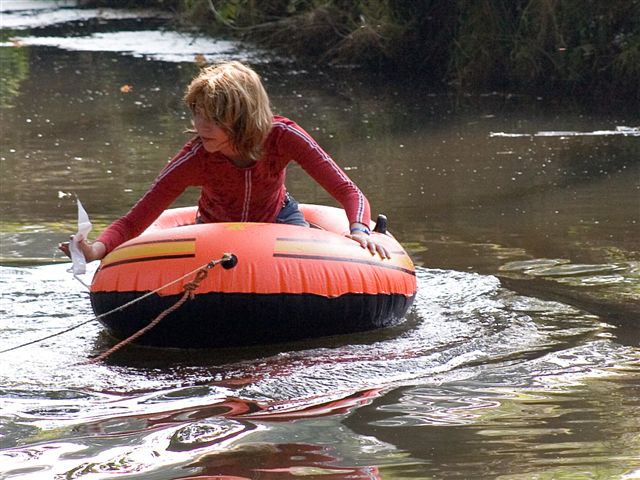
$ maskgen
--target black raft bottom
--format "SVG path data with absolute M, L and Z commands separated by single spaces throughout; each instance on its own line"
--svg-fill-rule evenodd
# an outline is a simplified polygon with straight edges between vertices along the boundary
M 397 323 L 404 317 L 414 298 L 401 295 L 377 295 L 349 294 L 333 298 L 328 298 L 314 295 L 288 294 L 248 294 L 210 293 L 197 295 L 193 300 L 189 300 L 136 341 L 141 344 L 167 347 L 198 348 L 239 346 L 276 343 L 377 329 Z M 152 295 L 122 310 L 105 316 L 101 321 L 115 337 L 122 339 L 128 337 L 147 325 L 161 313 L 175 304 L 183 295 L 165 296 Z M 100 315 L 141 297 L 141 292 L 101 292 L 91 294 L 91 301 L 94 312 Z

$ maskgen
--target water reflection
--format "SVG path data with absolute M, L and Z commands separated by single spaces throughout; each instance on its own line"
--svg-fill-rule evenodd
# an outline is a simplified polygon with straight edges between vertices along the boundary
M 180 102 L 182 89 L 202 62 L 221 54 L 245 57 L 241 48 L 166 32 L 160 19 L 132 19 L 107 10 L 58 9 L 60 2 L 2 2 L 1 9 L 33 9 L 28 13 L 2 14 L 15 30 L 4 33 L 0 56 L 9 73 L 0 88 L 3 127 L 0 132 L 1 195 L 0 350 L 42 338 L 88 321 L 78 329 L 0 356 L 0 474 L 21 478 L 122 476 L 163 479 L 214 476 L 249 478 L 425 478 L 638 477 L 638 317 L 638 189 L 640 149 L 635 129 L 638 112 L 601 112 L 501 93 L 461 98 L 445 93 L 424 92 L 419 86 L 382 82 L 347 72 L 295 69 L 283 60 L 268 61 L 256 49 L 247 54 L 263 76 L 277 111 L 296 119 L 314 135 L 367 192 L 374 210 L 388 214 L 391 231 L 407 246 L 419 267 L 419 295 L 405 323 L 377 332 L 257 348 L 176 352 L 130 346 L 100 365 L 81 364 L 114 343 L 92 319 L 86 290 L 68 274 L 54 246 L 75 230 L 75 195 L 79 195 L 98 231 L 139 199 L 164 163 L 183 142 L 189 119 Z M 329 197 L 297 167 L 288 172 L 289 189 L 304 202 L 327 203 Z M 134 31 L 146 35 L 140 45 L 116 46 Z M 178 204 L 192 204 L 197 193 L 189 191 Z
M 141 9 L 132 11 L 109 8 L 78 8 L 77 2 L 70 0 L 5 0 L 0 8 L 2 12 L 2 28 L 13 30 L 33 29 L 77 22 L 82 22 L 100 19 L 104 21 L 109 21 L 126 19 L 147 20 L 157 18 L 170 18 L 163 12 Z
M 358 410 L 344 422 L 359 435 L 371 435 L 384 442 L 390 442 L 414 457 L 424 459 L 434 475 L 445 478 L 466 478 L 471 470 L 475 478 L 530 478 L 535 475 L 556 478 L 587 478 L 596 473 L 604 478 L 633 478 L 633 471 L 637 472 L 637 453 L 640 447 L 637 431 L 639 426 L 628 398 L 638 398 L 637 386 L 616 389 L 613 395 L 593 395 L 594 391 L 605 392 L 616 383 L 606 376 L 601 378 L 596 374 L 586 379 L 582 378 L 568 390 L 566 382 L 548 383 L 543 390 L 538 386 L 513 391 L 498 385 L 487 388 L 487 382 L 467 384 L 455 383 L 440 387 L 415 387 L 399 389 L 387 395 L 386 400 Z M 617 452 L 618 464 L 609 462 L 612 447 Z M 611 419 L 606 428 L 602 429 L 602 414 Z M 394 432 L 403 427 L 403 436 L 396 436 Z
M 196 476 L 184 477 L 184 479 L 212 478 L 205 475 L 213 475 L 231 479 L 251 479 L 257 477 L 267 480 L 290 479 L 303 477 L 310 479 L 369 480 L 382 479 L 378 468 L 370 466 L 351 466 L 341 465 L 340 454 L 328 446 L 322 447 L 313 444 L 293 443 L 282 443 L 277 445 L 265 444 L 253 444 L 213 454 L 209 454 L 199 459 L 189 466 L 198 468 L 202 472 Z
M 242 61 L 259 60 L 260 56 L 254 51 L 243 50 L 239 44 L 230 41 L 214 40 L 210 38 L 155 30 L 137 30 L 129 32 L 111 32 L 97 33 L 84 37 L 60 37 L 18 36 L 12 40 L 14 46 L 18 44 L 22 47 L 31 46 L 54 47 L 65 49 L 95 52 L 114 52 L 158 61 L 173 62 L 189 62 L 212 63 L 232 56 Z
M 631 136 L 640 136 L 640 127 L 634 127 L 618 126 L 612 130 L 598 130 L 590 132 L 562 131 L 542 131 L 534 133 L 516 133 L 492 132 L 488 135 L 491 137 L 506 137 L 510 138 L 527 137 L 562 137 L 585 136 L 610 136 L 614 135 Z
M 379 332 L 280 346 L 268 357 L 263 349 L 240 349 L 234 363 L 224 352 L 170 351 L 133 347 L 108 364 L 80 365 L 80 361 L 105 342 L 98 326 L 91 324 L 47 341 L 45 346 L 28 346 L 3 357 L 2 368 L 2 452 L 6 473 L 33 469 L 36 476 L 55 464 L 57 471 L 72 475 L 166 472 L 162 478 L 209 474 L 251 477 L 258 471 L 276 475 L 351 475 L 354 479 L 377 469 L 410 472 L 415 464 L 433 463 L 429 470 L 446 472 L 444 457 L 461 460 L 460 444 L 485 457 L 487 441 L 476 439 L 504 425 L 505 445 L 514 446 L 513 438 L 524 438 L 525 444 L 547 441 L 545 431 L 533 427 L 532 417 L 546 423 L 549 412 L 540 406 L 547 402 L 556 410 L 577 416 L 576 405 L 566 406 L 562 395 L 579 398 L 586 384 L 633 371 L 634 350 L 609 343 L 609 327 L 596 318 L 566 305 L 516 295 L 501 288 L 497 278 L 462 272 L 418 269 L 419 294 L 407 325 Z M 3 268 L 4 289 L 9 281 L 17 287 L 10 296 L 0 328 L 15 344 L 42 336 L 78 322 L 78 310 L 90 316 L 84 288 L 65 274 L 66 264 L 34 268 Z M 491 454 L 501 462 L 511 454 L 500 442 Z M 424 428 L 448 428 L 426 436 L 439 439 L 437 446 L 424 439 Z M 243 462 L 244 455 L 257 449 L 256 463 Z M 452 451 L 442 449 L 446 439 L 458 446 Z M 487 473 L 497 468 L 491 462 L 483 467 Z M 339 442 L 339 454 L 330 453 Z M 292 435 L 301 441 L 291 445 Z

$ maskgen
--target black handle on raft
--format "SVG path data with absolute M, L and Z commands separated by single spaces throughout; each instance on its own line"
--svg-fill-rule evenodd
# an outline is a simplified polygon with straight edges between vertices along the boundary
M 236 255 L 231 253 L 232 254 L 225 254 L 225 258 L 222 259 L 221 264 L 223 268 L 228 270 L 233 268 L 237 265 L 238 261 L 237 257 Z
M 386 216 L 382 214 L 379 214 L 374 228 L 373 231 L 378 233 L 385 234 L 387 233 L 387 225 L 388 221 Z

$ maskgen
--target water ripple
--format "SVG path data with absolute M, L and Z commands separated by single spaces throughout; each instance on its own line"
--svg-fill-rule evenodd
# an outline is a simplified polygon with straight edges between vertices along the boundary
M 536 395 L 543 389 L 558 390 L 623 365 L 632 352 L 605 340 L 610 327 L 595 317 L 565 304 L 519 295 L 503 288 L 496 277 L 470 273 L 420 268 L 417 272 L 419 292 L 405 323 L 386 330 L 269 347 L 208 351 L 168 351 L 133 346 L 104 364 L 84 365 L 80 362 L 112 343 L 92 322 L 72 332 L 5 354 L 0 365 L 0 423 L 6 437 L 0 437 L 1 457 L 13 471 L 43 473 L 38 465 L 54 465 L 70 479 L 89 475 L 142 474 L 161 467 L 170 470 L 183 462 L 194 462 L 203 451 L 214 464 L 220 452 L 249 438 L 257 440 L 268 430 L 269 438 L 291 435 L 288 425 L 293 421 L 318 422 L 325 416 L 352 415 L 398 388 L 405 392 L 400 402 L 384 406 L 385 418 L 372 423 L 379 426 L 466 425 L 502 415 L 502 406 L 520 395 Z M 66 273 L 66 264 L 29 268 L 0 268 L 0 283 L 7 317 L 0 320 L 4 348 L 50 334 L 91 318 L 86 291 Z M 542 268 L 541 262 L 509 266 L 513 269 Z M 558 268 L 563 265 L 551 260 L 543 268 Z

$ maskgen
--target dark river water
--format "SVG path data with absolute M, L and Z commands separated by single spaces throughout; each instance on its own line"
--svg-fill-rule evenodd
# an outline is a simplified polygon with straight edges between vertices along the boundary
M 301 67 L 257 49 L 167 29 L 167 20 L 147 12 L 76 9 L 70 2 L 2 1 L 0 130 L 0 351 L 71 329 L 67 332 L 0 355 L 0 478 L 39 479 L 179 478 L 242 479 L 640 479 L 640 115 L 637 107 L 578 106 L 567 100 L 506 94 L 456 95 L 397 80 L 393 82 L 354 74 L 344 67 L 329 71 Z M 374 213 L 386 213 L 390 229 L 409 251 L 417 267 L 418 292 L 414 305 L 402 324 L 376 332 L 256 348 L 178 351 L 130 346 L 97 365 L 84 362 L 115 343 L 93 318 L 86 288 L 74 279 L 56 245 L 76 230 L 76 196 L 83 202 L 97 232 L 126 211 L 145 192 L 159 170 L 185 141 L 189 118 L 180 101 L 185 86 L 201 64 L 224 58 L 248 61 L 262 74 L 276 111 L 294 119 L 317 138 L 368 195 Z M 288 190 L 305 203 L 334 202 L 295 165 L 288 173 Z M 177 205 L 192 205 L 198 193 L 190 190 Z

